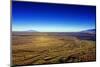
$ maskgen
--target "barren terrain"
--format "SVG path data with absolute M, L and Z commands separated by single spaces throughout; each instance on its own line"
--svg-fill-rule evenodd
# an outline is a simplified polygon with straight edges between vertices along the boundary
M 13 65 L 29 65 L 33 64 L 31 65 L 42 64 L 48 64 L 63 63 L 67 63 L 80 62 L 95 61 L 96 59 L 96 49 L 95 40 L 93 40 L 89 39 L 89 36 L 88 39 L 83 39 L 73 36 L 63 35 L 53 35 L 53 34 L 51 35 L 47 33 L 43 33 L 41 34 L 43 35 L 39 35 L 42 33 L 31 33 L 34 35 L 20 35 L 14 34 L 16 35 L 12 35 L 12 57 Z

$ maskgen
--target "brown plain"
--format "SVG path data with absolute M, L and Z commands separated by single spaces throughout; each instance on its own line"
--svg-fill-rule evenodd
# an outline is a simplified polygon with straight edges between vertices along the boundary
M 12 59 L 13 65 L 28 65 L 32 64 L 30 65 L 45 64 L 50 64 L 63 63 L 67 63 L 80 62 L 95 61 L 96 59 L 96 52 L 95 52 L 96 50 L 95 41 L 87 40 L 81 40 L 76 37 L 70 36 L 59 36 L 51 35 L 51 36 L 44 34 L 46 35 L 23 35 L 25 36 L 21 35 L 16 35 L 12 36 Z

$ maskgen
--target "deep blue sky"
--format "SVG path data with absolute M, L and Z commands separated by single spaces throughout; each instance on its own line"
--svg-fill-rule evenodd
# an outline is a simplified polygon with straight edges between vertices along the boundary
M 56 4 L 41 3 L 27 2 L 23 2 L 13 1 L 12 6 L 12 30 L 15 31 L 19 31 L 34 30 L 42 32 L 75 32 L 84 30 L 91 29 L 95 28 L 95 22 L 96 24 L 95 20 L 97 19 L 95 19 L 96 9 L 95 11 L 96 7 L 94 6 L 88 6 L 72 5 Z

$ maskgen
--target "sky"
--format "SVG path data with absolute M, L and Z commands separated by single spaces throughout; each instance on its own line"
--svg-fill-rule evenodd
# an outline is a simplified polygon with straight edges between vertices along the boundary
M 96 18 L 96 7 L 94 6 L 79 5 L 65 4 L 58 4 L 44 3 L 28 2 L 17 1 L 13 1 L 12 4 L 12 31 L 22 31 L 33 30 L 41 32 L 76 32 L 89 29 L 93 29 L 95 28 Z

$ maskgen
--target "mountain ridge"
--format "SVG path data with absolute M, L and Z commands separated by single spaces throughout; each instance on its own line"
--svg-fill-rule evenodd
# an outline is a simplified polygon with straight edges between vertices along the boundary
M 86 30 L 80 32 L 89 33 L 96 33 L 96 29 L 90 29 Z

